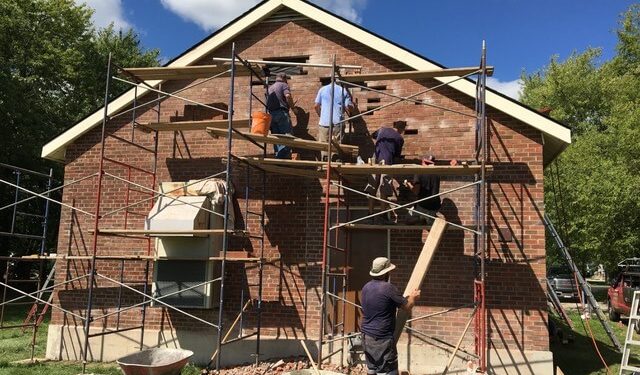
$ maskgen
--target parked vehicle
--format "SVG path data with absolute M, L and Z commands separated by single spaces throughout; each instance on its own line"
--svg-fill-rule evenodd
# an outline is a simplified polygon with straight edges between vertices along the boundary
M 618 264 L 620 271 L 618 275 L 613 280 L 607 292 L 607 298 L 608 316 L 611 321 L 619 321 L 622 316 L 629 316 L 634 291 L 640 290 L 640 259 L 636 258 L 624 260 Z
M 558 297 L 566 300 L 570 299 L 573 300 L 578 299 L 578 290 L 576 286 L 575 279 L 571 270 L 568 266 L 550 266 L 547 272 L 547 279 Z

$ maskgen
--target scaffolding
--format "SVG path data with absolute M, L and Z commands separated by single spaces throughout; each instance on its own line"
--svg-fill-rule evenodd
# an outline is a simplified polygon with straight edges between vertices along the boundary
M 417 71 L 363 74 L 342 77 L 334 59 L 331 80 L 332 95 L 334 86 L 338 84 L 373 91 L 397 99 L 391 102 L 346 118 L 337 124 L 330 123 L 329 134 L 333 134 L 333 127 L 342 125 L 362 116 L 405 101 L 434 107 L 459 114 L 475 117 L 475 168 L 464 167 L 460 168 L 451 167 L 440 170 L 421 169 L 410 172 L 401 167 L 381 166 L 362 168 L 360 172 L 393 174 L 424 173 L 458 175 L 473 174 L 474 182 L 402 205 L 351 188 L 339 182 L 332 181 L 334 169 L 341 176 L 350 173 L 348 168 L 335 167 L 329 157 L 326 164 L 326 176 L 322 271 L 321 320 L 317 360 L 320 365 L 326 360 L 339 353 L 343 364 L 345 347 L 344 342 L 355 334 L 345 334 L 345 305 L 349 304 L 358 308 L 362 307 L 345 298 L 348 282 L 349 254 L 348 240 L 343 248 L 329 243 L 332 236 L 336 240 L 340 237 L 336 232 L 343 228 L 357 229 L 357 223 L 400 209 L 406 209 L 422 201 L 463 189 L 475 188 L 474 211 L 474 226 L 470 227 L 447 221 L 447 225 L 472 233 L 474 237 L 474 301 L 470 303 L 408 320 L 408 325 L 404 327 L 408 332 L 428 337 L 428 335 L 409 326 L 412 321 L 424 319 L 469 307 L 473 308 L 471 316 L 456 345 L 447 344 L 454 349 L 446 367 L 445 374 L 451 364 L 471 323 L 475 322 L 474 333 L 474 346 L 479 370 L 484 372 L 486 368 L 487 339 L 486 334 L 485 269 L 487 242 L 486 216 L 487 208 L 487 174 L 493 169 L 488 163 L 488 133 L 486 123 L 485 97 L 486 77 L 493 72 L 493 68 L 486 65 L 486 47 L 483 41 L 479 67 L 452 69 L 439 72 L 421 72 Z M 477 76 L 476 84 L 475 111 L 473 115 L 414 99 L 416 97 L 470 76 Z M 330 219 L 330 186 L 337 187 L 338 205 L 340 204 L 341 191 L 348 192 L 388 204 L 391 208 L 359 218 L 340 223 L 336 214 L 337 222 L 332 223 Z M 354 82 L 402 79 L 414 79 L 440 77 L 454 75 L 455 72 L 459 77 L 408 96 L 402 97 L 362 85 Z M 342 302 L 341 318 L 335 317 L 329 322 L 327 318 L 328 303 L 329 299 L 335 310 L 336 302 Z M 342 272 L 332 272 L 330 260 L 333 253 L 343 253 Z M 342 347 L 323 356 L 324 345 L 342 341 Z M 402 226 L 391 225 L 383 227 L 388 230 L 409 228 Z M 433 220 L 436 216 L 414 211 L 418 214 Z M 342 296 L 336 295 L 336 285 L 340 285 L 343 292 Z M 334 144 L 328 141 L 327 151 L 330 156 Z M 331 119 L 334 110 L 332 97 Z M 367 224 L 360 224 L 360 228 L 367 228 Z M 358 171 L 357 165 L 351 172 Z
M 50 302 L 53 295 L 48 288 L 54 273 L 54 268 L 46 252 L 47 248 L 48 229 L 50 210 L 50 201 L 46 198 L 42 205 L 38 205 L 31 196 L 23 198 L 32 191 L 30 186 L 40 186 L 49 191 L 54 183 L 53 169 L 49 169 L 48 173 L 41 172 L 6 164 L 0 162 L 0 169 L 15 176 L 14 182 L 0 177 L 0 182 L 7 187 L 9 192 L 13 191 L 13 202 L 0 207 L 0 211 L 11 210 L 9 230 L 0 231 L 0 236 L 6 237 L 14 244 L 18 244 L 18 249 L 8 249 L 8 256 L 0 256 L 0 263 L 4 261 L 3 276 L 0 284 L 2 288 L 2 299 L 0 303 L 0 330 L 9 329 L 21 329 L 23 333 L 31 328 L 30 359 L 34 360 L 38 329 L 48 310 L 49 306 L 41 302 L 46 298 Z M 38 297 L 32 304 L 23 322 L 19 324 L 5 324 L 6 308 L 10 306 L 28 304 L 32 303 L 22 301 L 20 297 L 10 299 L 10 294 L 17 294 L 28 293 L 34 288 L 33 294 Z M 20 275 L 13 269 L 26 265 L 28 275 Z M 38 225 L 42 226 L 40 233 L 28 232 Z M 33 270 L 37 271 L 35 277 L 30 274 Z M 43 196 L 49 198 L 50 193 L 46 192 Z M 45 297 L 48 292 L 49 296 Z
M 472 307 L 473 313 L 460 339 L 462 340 L 471 322 L 475 323 L 475 353 L 482 371 L 486 368 L 485 260 L 487 243 L 486 226 L 486 178 L 492 167 L 488 164 L 488 133 L 486 125 L 485 98 L 486 77 L 494 70 L 486 65 L 486 51 L 484 43 L 479 67 L 367 74 L 341 74 L 346 71 L 361 70 L 360 66 L 337 64 L 335 55 L 331 64 L 294 63 L 243 59 L 236 51 L 234 42 L 229 59 L 213 59 L 220 64 L 187 67 L 125 68 L 119 66 L 108 56 L 104 109 L 99 143 L 100 155 L 97 172 L 40 193 L 29 191 L 32 196 L 54 202 L 92 219 L 92 243 L 90 254 L 49 257 L 62 262 L 78 261 L 87 262 L 86 274 L 73 276 L 67 271 L 64 281 L 47 286 L 46 290 L 68 286 L 77 281 L 86 281 L 87 304 L 84 316 L 42 299 L 39 294 L 22 292 L 22 298 L 29 298 L 61 311 L 83 325 L 84 341 L 81 349 L 84 373 L 89 359 L 89 338 L 140 329 L 139 350 L 144 348 L 145 319 L 148 305 L 154 303 L 217 330 L 216 348 L 208 367 L 220 370 L 222 350 L 226 344 L 251 337 L 256 337 L 255 362 L 260 361 L 261 322 L 264 266 L 275 260 L 265 257 L 265 209 L 267 172 L 324 180 L 324 204 L 320 302 L 321 312 L 318 340 L 318 365 L 340 352 L 342 363 L 345 350 L 344 342 L 350 337 L 345 331 L 346 304 L 358 305 L 347 299 L 349 248 L 340 246 L 340 238 L 348 238 L 350 229 L 366 226 L 362 221 L 394 210 L 405 209 L 431 196 L 406 204 L 399 204 L 369 195 L 347 185 L 350 177 L 380 173 L 391 174 L 424 173 L 473 176 L 474 182 L 436 194 L 443 195 L 463 189 L 475 188 L 474 225 L 470 227 L 450 222 L 446 224 L 474 234 L 474 300 L 462 306 L 411 319 L 413 321 Z M 251 123 L 254 99 L 266 110 L 266 93 L 269 83 L 268 66 L 288 66 L 330 69 L 331 100 L 330 119 L 334 111 L 334 89 L 337 84 L 377 92 L 393 98 L 392 102 L 351 116 L 329 127 L 329 134 L 333 134 L 333 128 L 398 103 L 407 102 L 429 106 L 475 118 L 475 157 L 473 161 L 457 166 L 422 167 L 415 165 L 362 165 L 331 161 L 331 153 L 338 153 L 348 158 L 358 155 L 358 147 L 339 143 L 330 136 L 326 143 L 278 135 L 257 135 L 240 130 Z M 195 234 L 195 231 L 172 232 L 133 228 L 130 217 L 143 216 L 135 207 L 152 207 L 155 199 L 166 196 L 190 206 L 190 203 L 157 188 L 159 132 L 178 132 L 183 130 L 204 130 L 212 136 L 226 138 L 226 154 L 223 171 L 189 183 L 193 184 L 223 175 L 227 187 L 223 214 L 207 209 L 223 219 L 223 229 L 202 230 L 201 235 L 222 234 L 222 255 L 205 259 L 220 264 L 220 276 L 181 290 L 177 294 L 217 282 L 219 286 L 219 303 L 215 322 L 204 319 L 163 301 L 169 294 L 158 297 L 148 291 L 151 263 L 165 260 L 154 254 L 153 236 Z M 225 333 L 224 315 L 229 297 L 225 292 L 227 280 L 226 268 L 229 262 L 250 263 L 257 271 L 257 282 L 245 286 L 256 289 L 256 300 L 241 293 L 238 316 Z M 471 76 L 477 76 L 474 114 L 446 108 L 415 98 Z M 224 120 L 162 122 L 161 105 L 166 98 L 173 98 L 226 115 Z M 228 109 L 195 101 L 178 94 L 219 77 L 230 77 Z M 399 96 L 360 84 L 365 81 L 436 78 L 434 77 L 456 77 L 406 97 Z M 93 212 L 48 197 L 48 193 L 89 179 L 95 180 L 95 206 Z M 121 236 L 142 242 L 147 254 L 118 256 L 100 254 L 100 239 L 104 236 Z M 327 161 L 268 159 L 267 144 L 281 144 L 314 151 L 327 151 Z M 232 197 L 230 193 L 233 175 L 246 172 L 244 195 L 245 227 L 240 229 L 231 226 Z M 94 294 L 98 281 L 118 286 L 116 309 L 94 317 Z M 378 200 L 390 205 L 390 209 L 355 219 L 349 217 L 349 202 L 352 195 Z M 111 115 L 109 111 L 112 80 L 132 85 L 133 101 L 130 107 Z M 123 206 L 107 211 L 102 206 L 103 190 L 108 180 L 126 184 Z M 234 109 L 236 83 L 241 76 L 248 77 L 249 116 L 236 119 Z M 144 167 L 112 156 L 106 152 L 113 141 L 133 147 L 146 158 Z M 237 237 L 258 241 L 260 246 L 256 257 L 229 258 L 231 240 Z M 125 278 L 128 263 L 143 263 L 142 291 L 132 286 Z M 127 138 L 108 132 L 109 121 L 130 114 L 130 134 Z M 241 156 L 233 152 L 234 140 L 248 142 L 258 149 L 262 157 Z M 162 84 L 150 85 L 148 81 L 188 80 L 198 80 L 174 92 L 163 91 Z M 140 309 L 140 325 L 120 326 L 121 313 L 132 309 Z M 91 333 L 92 323 L 116 315 L 116 328 Z M 256 317 L 255 331 L 244 334 L 243 315 L 251 305 Z M 143 124 L 138 121 L 139 110 L 151 106 L 156 113 L 156 122 Z M 102 262 L 119 262 L 119 278 L 111 277 L 100 271 Z M 327 307 L 337 302 L 341 303 L 341 315 L 327 324 Z M 140 301 L 123 307 L 123 292 L 134 293 Z M 342 253 L 343 266 L 333 269 L 330 261 L 334 252 Z M 323 356 L 323 346 L 342 341 L 341 349 Z M 112 222 L 117 213 L 125 221 L 121 227 L 105 227 L 104 222 Z M 260 210 L 250 210 L 249 199 L 259 196 Z M 258 217 L 258 231 L 249 226 L 248 216 Z M 140 104 L 137 98 L 154 93 L 158 96 Z M 227 339 L 239 321 L 239 337 Z M 265 88 L 264 101 L 254 90 L 255 86 Z M 348 214 L 342 223 L 339 212 L 343 206 Z M 259 174 L 257 185 L 251 181 L 252 171 Z M 136 182 L 134 176 L 146 176 L 145 183 Z M 145 199 L 133 200 L 135 194 L 147 195 Z M 336 192 L 336 205 L 332 205 L 332 191 Z M 125 175 L 111 172 L 114 167 Z M 329 212 L 337 208 L 335 218 Z M 407 326 L 408 331 L 421 334 Z M 430 218 L 434 216 L 417 213 Z

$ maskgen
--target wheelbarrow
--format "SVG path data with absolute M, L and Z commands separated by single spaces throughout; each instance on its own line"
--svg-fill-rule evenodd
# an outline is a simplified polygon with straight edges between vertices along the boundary
M 130 354 L 120 358 L 116 361 L 120 366 L 125 375 L 179 375 L 188 362 L 189 358 L 193 356 L 194 352 L 187 350 L 163 348 L 154 348 Z

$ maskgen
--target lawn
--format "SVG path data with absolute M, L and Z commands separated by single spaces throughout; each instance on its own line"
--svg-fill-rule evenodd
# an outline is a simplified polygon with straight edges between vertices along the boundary
M 586 375 L 607 374 L 606 370 L 595 350 L 590 336 L 585 329 L 587 322 L 582 323 L 579 313 L 575 310 L 569 310 L 568 313 L 574 325 L 574 341 L 567 344 L 560 343 L 555 339 L 550 346 L 554 356 L 554 363 L 567 375 Z M 616 351 L 598 319 L 593 317 L 589 323 L 599 349 L 608 366 L 611 375 L 618 375 L 622 355 Z M 619 339 L 623 346 L 627 328 L 626 324 L 610 322 L 611 327 Z M 639 364 L 640 351 L 631 351 L 635 355 L 630 364 Z M 552 317 L 561 326 L 565 332 L 569 332 L 567 325 L 559 323 L 559 319 Z
M 17 364 L 11 362 L 30 358 L 32 330 L 28 329 L 23 333 L 21 328 L 0 330 L 0 375 L 33 375 L 37 374 L 62 375 L 79 374 L 82 370 L 82 363 L 60 361 L 29 364 Z M 87 364 L 87 373 L 109 375 L 123 375 L 116 363 L 106 363 L 102 364 Z M 5 326 L 17 324 L 21 324 L 26 315 L 27 307 L 13 306 L 5 310 Z M 45 354 L 48 324 L 48 316 L 40 326 L 36 339 L 35 358 L 44 358 Z M 182 375 L 195 375 L 200 373 L 200 369 L 190 366 L 184 369 Z

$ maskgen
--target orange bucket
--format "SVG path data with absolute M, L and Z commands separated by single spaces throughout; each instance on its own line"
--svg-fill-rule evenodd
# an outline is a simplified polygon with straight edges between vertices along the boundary
M 267 113 L 261 112 L 254 112 L 252 115 L 251 133 L 255 134 L 268 135 L 270 127 L 271 119 L 271 115 Z

